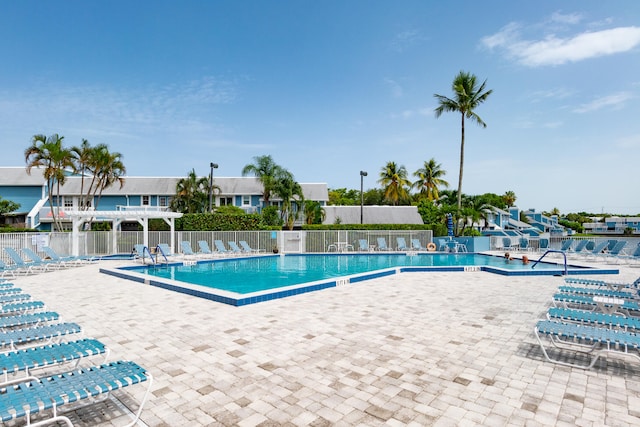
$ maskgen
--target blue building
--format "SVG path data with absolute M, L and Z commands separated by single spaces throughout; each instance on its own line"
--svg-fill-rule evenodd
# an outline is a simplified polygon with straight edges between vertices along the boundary
M 5 223 L 50 232 L 53 220 L 48 197 L 50 191 L 41 170 L 34 168 L 28 176 L 24 167 L 0 167 L 0 197 L 20 204 L 20 209 L 5 217 Z M 99 196 L 94 197 L 89 201 L 90 209 L 100 211 L 137 210 L 137 211 L 154 210 L 163 211 L 167 210 L 176 191 L 176 185 L 182 177 L 124 177 L 124 183 L 122 187 L 117 183 L 108 188 Z M 248 213 L 258 213 L 263 205 L 263 186 L 256 177 L 215 177 L 213 184 L 221 189 L 213 198 L 213 205 L 218 206 L 230 205 L 238 207 Z M 58 195 L 54 187 L 54 208 L 65 227 L 71 227 L 71 221 L 65 217 L 65 212 L 79 211 L 82 203 L 82 178 L 77 176 L 68 176 Z M 300 183 L 305 199 L 319 202 L 324 207 L 328 201 L 328 189 L 326 183 Z M 274 196 L 270 201 L 269 205 L 280 205 L 283 201 Z M 86 192 L 89 179 L 85 178 L 84 191 Z

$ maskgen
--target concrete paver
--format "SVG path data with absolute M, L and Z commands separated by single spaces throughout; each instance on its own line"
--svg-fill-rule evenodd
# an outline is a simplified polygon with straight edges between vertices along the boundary
M 82 324 L 86 335 L 98 338 L 111 348 L 111 359 L 132 359 L 154 374 L 153 392 L 141 416 L 147 426 L 178 426 L 365 425 L 606 425 L 629 426 L 640 424 L 639 363 L 612 357 L 602 359 L 589 371 L 559 366 L 545 362 L 532 331 L 537 319 L 542 318 L 562 278 L 546 277 L 509 277 L 479 272 L 453 273 L 406 273 L 243 307 L 229 306 L 98 273 L 98 264 L 19 278 L 12 281 L 36 298 L 42 300 L 64 320 Z M 126 417 L 114 402 L 108 401 L 89 410 L 72 412 L 70 416 L 77 426 L 122 426 Z M 121 403 L 134 410 L 145 389 L 140 385 L 115 395 Z M 622 274 L 604 278 L 629 281 L 638 277 L 640 270 L 619 266 Z

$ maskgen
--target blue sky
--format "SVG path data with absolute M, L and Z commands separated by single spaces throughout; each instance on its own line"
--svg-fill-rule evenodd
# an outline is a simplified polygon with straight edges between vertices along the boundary
M 301 182 L 326 182 L 330 188 L 360 188 L 359 170 L 366 170 L 365 189 L 376 187 L 380 170 L 389 160 L 405 166 L 411 175 L 432 157 L 442 164 L 452 189 L 458 187 L 460 118 L 451 112 L 435 119 L 435 93 L 451 96 L 451 81 L 461 69 L 486 80 L 493 93 L 476 111 L 488 128 L 467 124 L 463 193 L 470 194 L 515 192 L 520 209 L 640 214 L 639 160 L 640 156 L 640 1 L 562 1 L 513 2 L 343 1 L 26 1 L 0 3 L 0 166 L 24 166 L 23 153 L 34 134 L 60 133 L 68 146 L 80 144 L 82 137 L 121 153 L 129 176 L 185 176 L 191 169 L 208 176 L 210 161 L 220 164 L 214 176 L 236 176 L 256 156 L 269 154 Z

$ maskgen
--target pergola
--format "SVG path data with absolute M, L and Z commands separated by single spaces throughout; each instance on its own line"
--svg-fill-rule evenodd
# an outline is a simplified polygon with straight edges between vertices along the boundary
M 170 246 L 175 249 L 175 218 L 182 217 L 182 213 L 166 211 L 152 210 L 118 210 L 116 211 L 65 211 L 66 216 L 72 220 L 72 254 L 79 257 L 79 234 L 84 224 L 90 220 L 108 221 L 112 223 L 112 230 L 113 248 L 117 248 L 117 231 L 120 225 L 124 221 L 136 221 L 142 225 L 143 229 L 143 244 L 148 247 L 149 239 L 148 219 L 163 219 L 170 226 L 171 236 Z

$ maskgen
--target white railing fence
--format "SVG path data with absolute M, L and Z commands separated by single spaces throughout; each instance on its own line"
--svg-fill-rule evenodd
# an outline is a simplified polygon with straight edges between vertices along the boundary
M 270 252 L 276 247 L 281 253 L 322 253 L 340 248 L 359 249 L 359 240 L 364 239 L 371 248 L 378 246 L 378 238 L 383 238 L 390 249 L 397 249 L 397 238 L 404 238 L 407 246 L 411 247 L 412 239 L 418 239 L 423 248 L 433 241 L 432 230 L 323 230 L 315 231 L 296 230 L 292 231 L 175 231 L 175 247 L 171 249 L 176 253 L 181 253 L 181 241 L 188 241 L 194 251 L 199 251 L 198 240 L 207 241 L 211 250 L 215 248 L 213 241 L 220 240 L 228 247 L 228 241 L 238 242 L 244 239 L 252 248 Z M 131 254 L 134 245 L 144 243 L 143 231 L 118 231 L 115 235 L 110 231 L 79 232 L 79 242 L 80 254 L 95 256 L 117 254 Z M 30 248 L 45 257 L 42 247 L 49 246 L 62 255 L 71 254 L 72 242 L 72 234 L 67 232 L 53 232 L 49 233 L 0 233 L 0 255 L 4 262 L 9 262 L 5 252 L 1 248 L 10 247 L 15 249 Z M 148 235 L 148 245 L 152 248 L 161 243 L 171 243 L 171 231 L 150 231 Z

